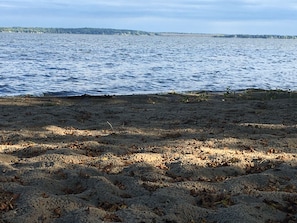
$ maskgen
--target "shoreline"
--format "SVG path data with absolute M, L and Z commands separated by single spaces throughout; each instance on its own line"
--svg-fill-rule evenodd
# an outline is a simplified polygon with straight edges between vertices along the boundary
M 201 90 L 179 91 L 174 91 L 150 93 L 120 94 L 109 94 L 97 95 L 87 94 L 67 95 L 63 95 L 59 93 L 46 93 L 39 95 L 32 95 L 28 94 L 22 95 L 0 95 L 0 98 L 20 98 L 24 97 L 33 98 L 65 98 L 88 97 L 111 97 L 132 96 L 156 95 L 168 95 L 172 94 L 181 95 L 186 95 L 190 94 L 194 95 L 196 94 L 219 95 L 229 95 L 233 94 L 234 95 L 253 94 L 257 93 L 266 94 L 272 93 L 277 94 L 291 94 L 295 95 L 297 92 L 297 90 L 293 90 L 273 89 L 251 88 L 241 89 L 234 90 L 230 88 L 227 88 L 227 89 L 220 91 Z
M 0 221 L 15 222 L 169 222 L 297 222 L 297 92 L 256 90 L 254 89 L 241 92 L 201 92 L 108 96 L 40 97 L 0 97 L 0 195 Z

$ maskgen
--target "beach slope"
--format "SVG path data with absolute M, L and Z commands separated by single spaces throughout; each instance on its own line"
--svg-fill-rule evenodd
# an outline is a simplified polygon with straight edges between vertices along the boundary
M 89 96 L 57 98 L 51 97 L 12 97 L 0 98 L 0 222 L 180 222 L 297 222 L 297 94 L 292 92 L 248 90 L 236 93 L 228 92 L 219 94 L 208 92 L 174 94 L 93 97 Z

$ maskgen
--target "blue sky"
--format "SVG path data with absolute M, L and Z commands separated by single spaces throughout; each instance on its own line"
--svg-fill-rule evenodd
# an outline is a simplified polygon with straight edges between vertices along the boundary
M 166 0 L 86 0 L 82 1 L 68 0 L 0 0 L 0 27 L 16 26 L 37 27 L 65 27 L 70 28 L 83 27 L 106 28 L 133 29 L 137 30 L 150 31 L 205 33 L 244 34 L 266 34 L 297 35 L 297 0 Z

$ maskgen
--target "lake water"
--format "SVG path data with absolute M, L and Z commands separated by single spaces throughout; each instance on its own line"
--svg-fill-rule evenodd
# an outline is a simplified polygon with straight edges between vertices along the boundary
M 273 39 L 262 39 L 216 38 L 192 36 L 114 36 L 92 35 L 0 33 L 0 96 L 31 95 L 40 96 L 44 95 L 63 96 L 81 95 L 85 94 L 94 95 L 107 95 L 155 93 L 194 91 L 206 90 L 211 91 L 226 91 L 226 89 L 237 90 L 251 88 L 297 90 L 297 40 Z

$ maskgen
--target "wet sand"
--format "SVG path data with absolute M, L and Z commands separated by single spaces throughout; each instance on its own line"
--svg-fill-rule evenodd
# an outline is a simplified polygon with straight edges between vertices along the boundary
M 177 94 L 91 97 L 87 96 L 63 98 L 43 97 L 14 97 L 0 98 L 0 222 L 167 222 L 297 222 L 297 94 L 293 92 L 250 90 L 236 93 L 228 92 L 219 94 L 208 92 Z

